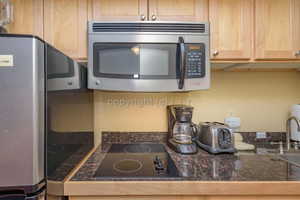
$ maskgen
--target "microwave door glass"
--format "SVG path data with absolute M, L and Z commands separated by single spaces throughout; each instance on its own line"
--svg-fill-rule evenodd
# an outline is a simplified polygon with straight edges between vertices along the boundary
M 120 43 L 112 44 L 107 44 L 99 43 L 94 46 L 94 64 L 94 75 L 101 77 L 116 78 L 137 79 L 172 79 L 176 78 L 176 58 L 177 44 L 142 44 L 128 43 L 118 44 Z
M 116 78 L 121 78 L 121 76 L 132 76 L 135 74 L 139 74 L 139 46 L 138 46 L 134 44 L 103 44 L 98 46 L 98 56 L 95 58 L 98 58 L 97 67 L 96 71 L 100 74 L 105 75 L 117 76 Z M 118 77 L 119 74 L 120 77 Z
M 172 78 L 176 77 L 176 44 L 143 44 L 141 45 L 140 54 L 140 73 L 141 77 L 147 78 L 151 78 L 155 79 L 156 78 L 161 79 L 159 78 L 165 79 Z
M 74 76 L 74 72 L 73 61 L 67 57 L 65 56 L 60 52 L 56 50 L 50 46 L 47 46 L 47 50 L 46 48 L 47 54 L 47 74 L 48 78 L 55 78 L 70 77 Z

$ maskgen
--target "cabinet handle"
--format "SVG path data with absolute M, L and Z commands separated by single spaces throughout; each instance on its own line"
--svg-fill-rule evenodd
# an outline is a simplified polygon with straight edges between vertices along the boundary
M 300 56 L 300 50 L 298 51 L 296 51 L 295 54 L 296 57 Z
M 157 19 L 156 15 L 152 15 L 151 19 L 153 20 L 151 21 L 155 21 Z
M 219 52 L 218 51 L 214 51 L 213 54 L 213 56 L 218 56 L 219 54 Z
M 143 13 L 141 16 L 141 20 L 143 21 L 147 18 L 146 17 Z

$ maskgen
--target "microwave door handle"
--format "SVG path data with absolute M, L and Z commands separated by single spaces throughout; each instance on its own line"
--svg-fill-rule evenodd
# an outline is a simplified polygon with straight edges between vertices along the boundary
M 185 50 L 185 46 L 183 37 L 179 37 L 180 56 L 180 74 L 178 86 L 179 89 L 183 89 L 185 76 L 186 72 L 186 65 Z

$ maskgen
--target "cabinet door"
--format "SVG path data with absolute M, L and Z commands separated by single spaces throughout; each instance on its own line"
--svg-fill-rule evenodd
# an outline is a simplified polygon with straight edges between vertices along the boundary
M 254 0 L 209 0 L 209 14 L 211 33 L 211 59 L 250 59 L 252 47 L 253 14 Z
M 208 21 L 208 0 L 149 0 L 149 20 L 174 21 Z
M 69 56 L 75 58 L 79 59 L 87 57 L 87 32 L 88 10 L 88 5 L 87 0 L 45 0 L 44 7 L 45 16 L 44 17 L 44 29 L 45 33 L 44 34 L 45 40 Z
M 300 0 L 256 0 L 255 33 L 255 55 L 256 59 L 300 59 L 300 56 L 296 56 L 296 51 L 300 50 Z
M 43 38 L 43 1 L 39 0 L 12 0 L 13 10 L 13 19 L 12 23 L 7 26 L 8 31 L 9 33 L 22 34 L 29 34 L 36 35 L 42 38 Z
M 92 2 L 92 19 L 95 20 L 118 20 L 122 21 L 131 20 L 147 20 L 147 0 L 91 0 Z

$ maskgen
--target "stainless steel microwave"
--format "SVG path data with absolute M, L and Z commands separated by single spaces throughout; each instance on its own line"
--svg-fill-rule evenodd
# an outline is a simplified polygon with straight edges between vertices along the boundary
M 48 44 L 45 45 L 46 53 L 45 51 L 47 66 L 47 83 L 48 91 L 53 91 L 76 90 L 82 90 L 87 88 L 87 70 L 84 66 L 73 60 L 69 57 L 65 55 L 61 52 Z
M 187 91 L 207 89 L 210 87 L 209 37 L 209 27 L 208 23 L 158 22 L 104 22 L 90 21 L 88 28 L 88 87 L 92 89 L 116 91 L 149 92 L 170 92 Z

